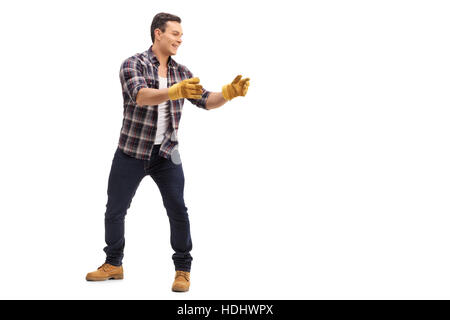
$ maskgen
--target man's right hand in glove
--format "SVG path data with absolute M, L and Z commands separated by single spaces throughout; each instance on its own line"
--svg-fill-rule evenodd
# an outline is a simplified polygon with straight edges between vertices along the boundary
M 202 85 L 199 84 L 200 81 L 198 77 L 193 77 L 195 78 L 186 79 L 182 81 L 171 86 L 168 91 L 169 99 L 172 100 L 177 100 L 183 98 L 197 99 L 201 99 L 202 91 Z

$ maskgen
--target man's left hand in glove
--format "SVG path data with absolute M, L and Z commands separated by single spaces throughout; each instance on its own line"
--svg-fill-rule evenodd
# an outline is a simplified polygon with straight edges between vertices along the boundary
M 235 77 L 235 78 L 231 83 L 223 86 L 222 89 L 222 94 L 225 99 L 229 101 L 230 100 L 238 96 L 245 96 L 248 90 L 250 78 L 241 79 L 243 75 L 239 75 Z

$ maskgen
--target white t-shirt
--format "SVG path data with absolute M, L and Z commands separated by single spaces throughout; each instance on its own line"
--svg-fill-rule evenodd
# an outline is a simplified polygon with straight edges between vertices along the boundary
M 164 134 L 168 128 L 170 119 L 169 105 L 167 100 L 158 105 L 158 116 L 156 136 L 155 140 L 155 144 L 161 144 L 164 138 Z M 159 89 L 166 88 L 167 88 L 167 78 L 166 78 L 159 76 Z

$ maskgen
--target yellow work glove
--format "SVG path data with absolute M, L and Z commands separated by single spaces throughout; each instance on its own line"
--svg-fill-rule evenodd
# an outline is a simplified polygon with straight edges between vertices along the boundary
M 222 92 L 223 96 L 226 100 L 230 100 L 238 96 L 245 96 L 248 90 L 250 78 L 246 78 L 241 80 L 242 75 L 239 75 L 235 77 L 235 78 L 232 82 L 232 83 L 225 85 L 222 87 Z
M 201 99 L 202 91 L 202 85 L 199 84 L 200 81 L 198 77 L 187 79 L 182 81 L 171 86 L 168 91 L 169 99 L 172 100 L 177 100 L 182 98 Z

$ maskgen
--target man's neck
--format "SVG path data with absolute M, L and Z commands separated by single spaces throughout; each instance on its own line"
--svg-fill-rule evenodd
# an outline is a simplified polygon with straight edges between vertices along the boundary
M 160 67 L 167 68 L 167 65 L 169 56 L 163 54 L 159 48 L 153 46 L 152 49 L 153 52 L 157 58 L 160 63 Z

